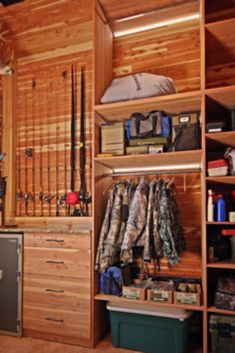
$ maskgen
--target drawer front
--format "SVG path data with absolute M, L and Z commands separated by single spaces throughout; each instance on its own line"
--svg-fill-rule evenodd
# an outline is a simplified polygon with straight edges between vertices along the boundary
M 69 249 L 47 248 L 26 247 L 24 250 L 24 274 L 46 275 L 61 276 L 66 277 L 79 278 L 90 279 L 90 249 Z
M 23 323 L 24 330 L 40 332 L 46 335 L 52 335 L 56 341 L 61 337 L 66 337 L 80 338 L 85 340 L 90 338 L 90 315 L 88 311 L 84 309 L 81 309 L 77 312 L 62 310 L 53 309 L 41 307 L 42 308 L 26 305 L 24 306 Z
M 26 305 L 42 307 L 55 308 L 53 309 L 59 308 L 65 310 L 79 311 L 81 308 L 90 311 L 90 281 L 86 279 L 76 279 L 70 280 L 66 278 L 61 278 L 45 276 L 24 275 L 24 304 Z
M 34 232 L 36 233 L 24 233 L 24 243 L 25 247 L 46 247 L 67 248 L 90 249 L 90 242 L 91 238 L 90 233 L 40 233 Z

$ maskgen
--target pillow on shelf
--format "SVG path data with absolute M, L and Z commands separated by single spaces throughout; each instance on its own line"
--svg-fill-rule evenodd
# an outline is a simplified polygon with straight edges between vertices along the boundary
M 152 74 L 148 73 L 140 73 L 113 79 L 112 83 L 106 90 L 104 94 L 101 99 L 101 103 L 108 103 L 122 101 L 132 100 L 142 98 L 172 94 L 176 93 L 176 90 L 174 82 L 171 78 L 159 75 Z

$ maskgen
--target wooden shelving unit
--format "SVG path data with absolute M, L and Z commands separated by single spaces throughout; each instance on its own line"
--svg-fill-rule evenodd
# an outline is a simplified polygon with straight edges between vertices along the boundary
M 206 138 L 211 141 L 222 144 L 226 146 L 228 146 L 235 147 L 235 131 L 224 131 L 226 132 L 212 133 L 208 133 L 206 134 Z
M 206 177 L 206 181 L 209 183 L 217 183 L 222 184 L 235 185 L 235 176 L 219 176 L 215 177 Z
M 207 310 L 210 314 L 211 313 L 226 315 L 235 315 L 235 312 L 234 311 L 224 310 L 218 309 L 214 306 L 210 306 L 210 308 L 209 306 Z
M 157 307 L 179 308 L 186 310 L 199 311 L 203 311 L 205 307 L 201 306 L 190 305 L 178 304 L 174 304 L 176 303 L 171 304 L 165 303 L 161 303 L 139 300 L 133 300 L 120 297 L 116 296 L 109 295 L 97 294 L 95 297 L 96 300 L 105 301 L 111 301 L 119 303 L 125 303 L 125 305 L 129 303 L 137 303 L 149 305 L 153 305 Z
M 235 91 L 234 66 L 235 58 L 235 12 L 230 3 L 218 0 L 210 1 L 200 0 L 201 9 L 200 16 L 200 22 L 192 22 L 193 30 L 188 28 L 186 24 L 177 28 L 179 42 L 181 30 L 185 37 L 192 30 L 197 41 L 196 48 L 201 47 L 201 52 L 194 52 L 192 61 L 183 63 L 184 67 L 190 68 L 183 73 L 179 68 L 175 54 L 170 60 L 171 50 L 167 47 L 168 37 L 165 43 L 166 32 L 174 42 L 175 26 L 151 31 L 151 40 L 148 36 L 148 30 L 143 34 L 136 34 L 112 40 L 112 29 L 115 29 L 115 20 L 110 27 L 108 23 L 113 14 L 110 8 L 106 14 L 108 18 L 106 22 L 100 18 L 96 20 L 96 33 L 101 34 L 95 52 L 95 80 L 97 84 L 95 92 L 93 125 L 94 137 L 94 156 L 93 160 L 95 167 L 94 178 L 95 210 L 94 214 L 95 234 L 93 245 L 95 251 L 104 213 L 104 206 L 107 200 L 107 191 L 117 175 L 130 177 L 139 171 L 147 174 L 158 170 L 166 173 L 171 170 L 178 169 L 183 165 L 185 169 L 184 178 L 191 183 L 194 178 L 187 175 L 187 171 L 192 167 L 202 168 L 200 185 L 197 184 L 197 202 L 194 198 L 197 209 L 192 210 L 187 202 L 190 193 L 183 183 L 179 185 L 179 190 L 187 190 L 186 194 L 182 194 L 182 208 L 193 222 L 200 217 L 200 244 L 197 244 L 199 251 L 196 258 L 200 260 L 197 264 L 200 268 L 197 278 L 201 278 L 203 293 L 203 306 L 179 306 L 175 304 L 155 304 L 156 306 L 179 307 L 200 312 L 203 318 L 202 326 L 203 334 L 203 353 L 208 353 L 209 349 L 208 329 L 209 313 L 227 314 L 227 311 L 220 311 L 211 306 L 211 298 L 208 298 L 208 284 L 210 277 L 210 271 L 234 270 L 235 264 L 229 261 L 214 263 L 207 263 L 207 232 L 215 228 L 235 226 L 235 222 L 206 222 L 207 187 L 215 185 L 217 191 L 220 187 L 226 188 L 235 185 L 235 176 L 215 177 L 208 177 L 206 172 L 207 162 L 213 158 L 213 152 L 222 154 L 227 146 L 235 147 L 235 131 L 224 131 L 220 133 L 206 133 L 206 122 L 213 122 L 214 117 L 224 117 L 234 103 Z M 201 111 L 202 133 L 202 150 L 166 153 L 155 155 L 145 155 L 117 156 L 105 158 L 96 158 L 100 151 L 100 125 L 104 123 L 121 122 L 129 118 L 133 112 L 146 112 L 154 109 L 164 110 L 172 115 L 188 111 Z M 165 67 L 168 75 L 175 79 L 178 93 L 172 95 L 100 105 L 100 99 L 105 89 L 114 77 L 142 71 L 164 73 Z M 133 301 L 108 295 L 99 294 L 98 281 L 97 275 L 94 275 L 94 298 L 98 309 L 104 301 L 117 301 L 126 305 Z M 148 53 L 147 45 L 152 43 L 155 33 L 157 38 L 161 38 L 162 46 L 168 54 L 163 67 L 164 55 L 160 57 L 154 50 Z M 193 255 L 189 252 L 183 261 L 192 269 L 196 266 L 187 262 Z M 129 21 L 125 26 L 131 28 Z M 192 36 L 188 43 L 188 48 L 192 40 Z M 192 62 L 196 63 L 192 70 Z M 198 74 L 197 79 L 195 75 L 196 70 Z M 121 6 L 120 11 L 125 8 Z
M 95 162 L 97 162 L 115 171 L 117 169 L 126 169 L 131 170 L 142 169 L 146 171 L 150 169 L 155 170 L 160 170 L 164 168 L 167 174 L 167 171 L 175 168 L 176 169 L 183 165 L 183 169 L 187 170 L 187 168 L 195 169 L 196 168 L 200 171 L 202 154 L 201 150 L 194 150 L 192 151 L 187 151 L 175 152 L 163 153 L 148 155 L 150 154 L 123 156 L 106 157 L 100 158 L 95 158 Z
M 233 262 L 228 260 L 226 261 L 221 261 L 213 263 L 208 263 L 207 266 L 208 268 L 223 269 L 228 269 L 235 270 L 235 262 Z

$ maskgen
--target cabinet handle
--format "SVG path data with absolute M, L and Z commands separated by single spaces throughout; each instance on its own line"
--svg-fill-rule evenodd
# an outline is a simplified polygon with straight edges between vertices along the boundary
M 48 289 L 45 289 L 45 292 L 59 293 L 64 293 L 64 290 Z
M 64 240 L 62 239 L 46 239 L 46 242 L 51 242 L 64 243 Z
M 64 264 L 64 261 L 55 261 L 49 260 L 45 262 L 48 264 Z
M 58 322 L 62 323 L 65 321 L 62 319 L 56 319 L 52 317 L 46 317 L 45 320 L 50 321 Z

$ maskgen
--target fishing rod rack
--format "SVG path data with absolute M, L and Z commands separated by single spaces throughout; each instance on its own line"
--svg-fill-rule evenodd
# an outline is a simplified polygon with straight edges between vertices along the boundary
M 71 150 L 71 104 L 72 96 L 71 87 L 72 81 L 71 64 L 61 65 L 52 68 L 44 67 L 32 73 L 30 77 L 19 78 L 22 84 L 18 86 L 18 113 L 16 135 L 16 217 L 61 217 L 70 216 L 69 207 L 65 200 L 70 190 L 70 182 L 72 173 L 74 173 L 74 184 L 75 190 L 80 190 L 80 169 L 79 165 L 80 125 L 80 82 L 81 78 L 80 65 L 74 63 L 74 71 L 76 102 L 75 110 L 76 110 L 75 122 L 76 126 L 74 148 L 76 152 L 73 172 L 70 164 Z M 91 173 L 90 169 L 91 141 L 88 140 L 90 123 L 86 122 L 85 140 L 86 144 L 85 148 L 86 158 L 85 173 L 84 178 L 88 192 L 91 188 Z M 91 213 L 90 203 L 87 208 L 87 216 Z M 90 119 L 91 113 L 86 111 L 86 118 Z M 79 202 L 76 207 L 80 207 Z

